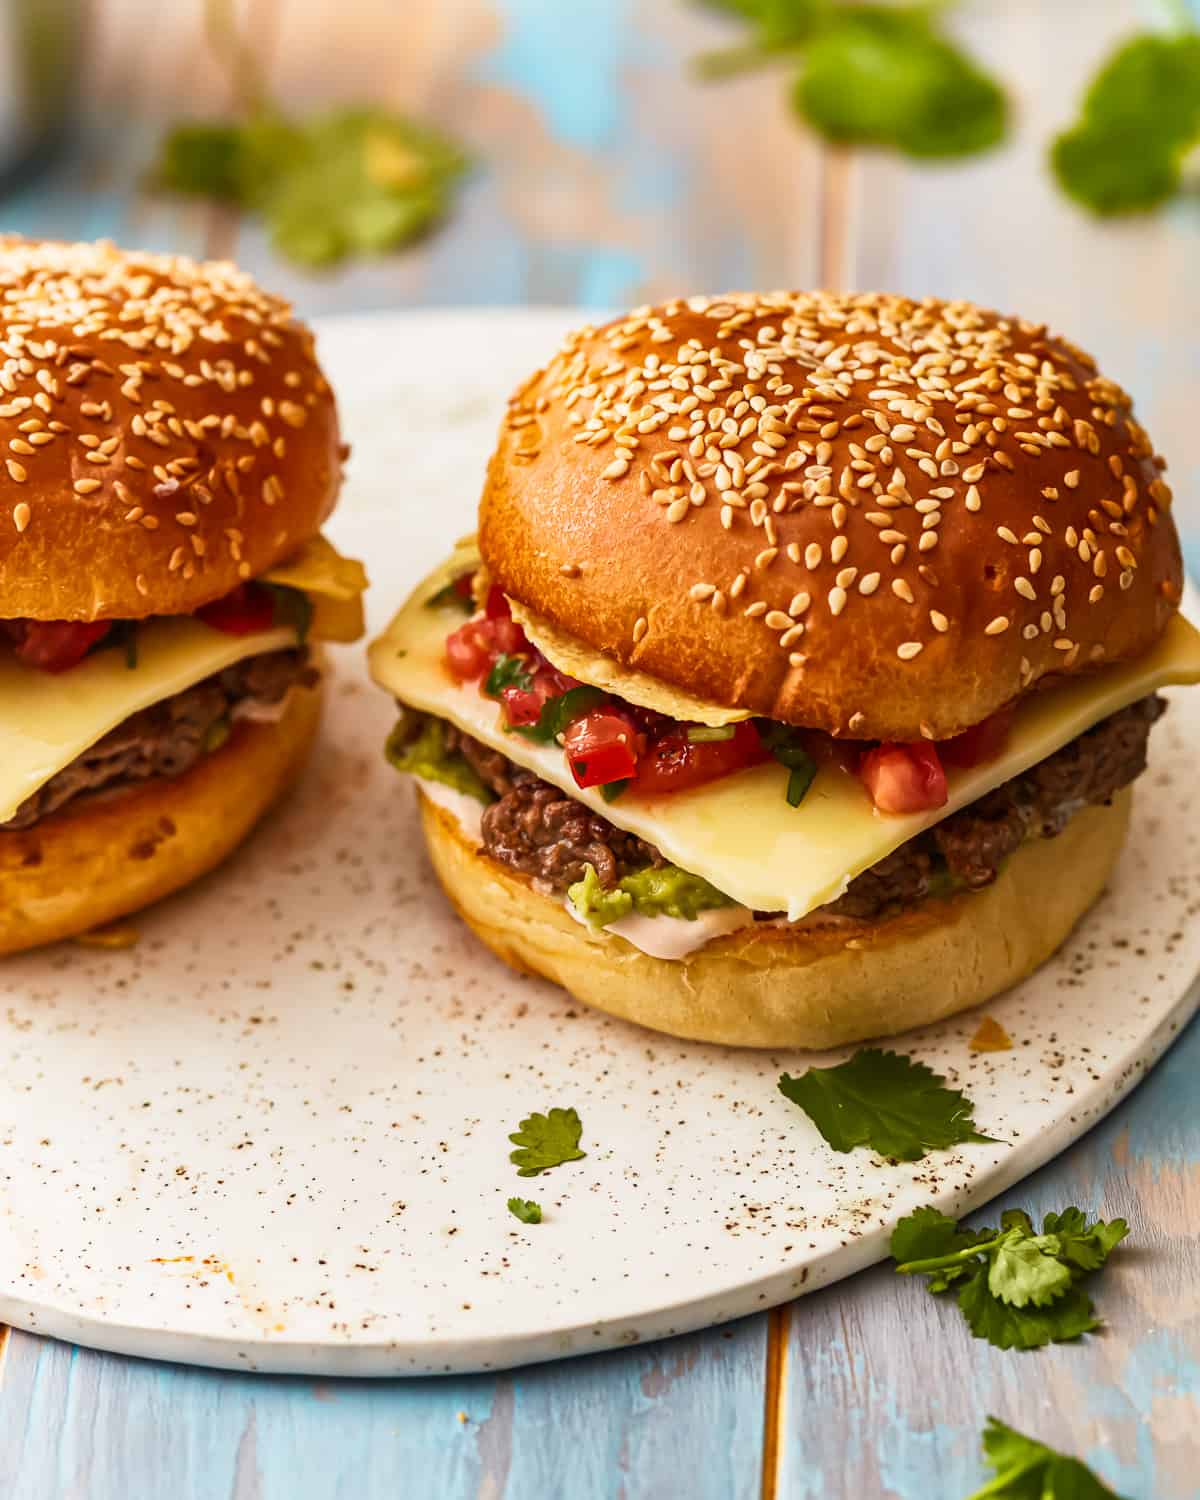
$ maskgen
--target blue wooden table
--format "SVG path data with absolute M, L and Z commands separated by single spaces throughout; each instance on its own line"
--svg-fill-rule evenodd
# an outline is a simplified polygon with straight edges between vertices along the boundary
M 1070 117 L 1084 77 L 1120 34 L 1156 15 L 1148 0 L 1024 0 L 963 6 L 960 22 L 974 49 L 1013 83 L 1020 117 L 1007 150 L 963 166 L 916 169 L 892 158 L 826 151 L 797 130 L 783 103 L 783 79 L 766 73 L 704 89 L 686 75 L 689 57 L 732 36 L 720 21 L 670 0 L 249 0 L 242 11 L 278 95 L 295 104 L 375 96 L 437 119 L 472 144 L 480 163 L 449 226 L 418 251 L 316 279 L 276 262 L 259 231 L 220 211 L 148 197 L 140 177 L 164 118 L 226 105 L 227 84 L 204 50 L 198 7 L 189 0 L 95 0 L 84 125 L 75 148 L 48 174 L 0 203 L 3 229 L 234 256 L 309 314 L 395 305 L 544 302 L 610 307 L 679 291 L 825 283 L 961 295 L 1047 319 L 1086 345 L 1137 395 L 1142 417 L 1171 462 L 1184 534 L 1200 535 L 1200 217 L 1195 200 L 1147 221 L 1099 229 L 1056 196 L 1041 161 L 1045 139 Z M 1069 1202 L 1130 1220 L 1133 1240 L 1106 1275 L 1103 1335 L 1029 1355 L 1005 1354 L 972 1341 L 954 1314 L 883 1267 L 780 1310 L 710 1333 L 507 1375 L 417 1382 L 339 1382 L 223 1375 L 107 1356 L 0 1330 L 0 1495 L 18 1500 L 483 1500 L 866 1497 L 955 1500 L 981 1483 L 977 1435 L 988 1412 L 1081 1455 L 1135 1500 L 1185 1500 L 1200 1493 L 1200 1127 L 1195 1108 L 1200 1026 L 1195 1024 L 1125 1106 L 1011 1197 L 1038 1214 Z

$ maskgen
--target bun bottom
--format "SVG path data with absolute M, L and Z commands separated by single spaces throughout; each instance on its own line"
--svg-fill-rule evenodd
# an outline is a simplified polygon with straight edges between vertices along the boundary
M 991 887 L 928 901 L 916 909 L 876 923 L 841 920 L 803 927 L 760 923 L 717 938 L 680 962 L 650 957 L 615 935 L 593 932 L 573 919 L 558 901 L 537 892 L 528 881 L 477 850 L 448 812 L 421 797 L 423 827 L 436 874 L 460 916 L 489 949 L 514 968 L 549 978 L 592 1007 L 661 1032 L 692 1040 L 761 1048 L 819 1050 L 909 1030 L 981 1003 L 1023 979 L 1051 956 L 1101 893 L 1120 854 L 1129 821 L 1131 794 L 1127 788 L 1108 805 L 1079 812 L 1057 838 L 1031 841 L 1016 852 Z
M 199 878 L 226 858 L 294 781 L 303 767 L 319 727 L 322 693 L 319 682 L 313 689 L 296 689 L 278 723 L 237 721 L 227 742 L 175 779 L 154 779 L 126 790 L 88 797 L 24 830 L 0 832 L 0 954 L 8 954 L 74 936 L 133 913 Z

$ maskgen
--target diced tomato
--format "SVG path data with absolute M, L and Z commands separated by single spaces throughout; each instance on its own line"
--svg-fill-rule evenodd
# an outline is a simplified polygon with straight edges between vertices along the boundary
M 994 758 L 1003 748 L 1010 732 L 1015 710 L 1010 707 L 1001 710 L 956 736 L 938 743 L 938 751 L 943 764 L 961 768 L 969 768 Z
M 81 622 L 63 621 L 15 620 L 4 622 L 6 632 L 12 641 L 16 655 L 28 665 L 49 673 L 60 673 L 76 665 L 111 629 L 112 621 Z
M 269 629 L 274 621 L 275 601 L 270 591 L 252 582 L 242 584 L 226 595 L 196 610 L 197 617 L 212 628 L 230 635 L 241 636 Z
M 652 742 L 639 761 L 634 791 L 646 795 L 677 792 L 698 786 L 742 768 L 768 760 L 770 755 L 758 733 L 748 721 L 737 725 L 733 736 L 726 740 L 690 742 L 685 727 L 675 728 Z
M 556 672 L 544 670 L 534 673 L 529 689 L 513 686 L 502 689 L 499 696 L 504 709 L 505 722 L 507 726 L 519 726 L 537 723 L 540 718 L 543 706 L 551 698 L 558 696 L 565 690 L 558 685 Z
M 485 615 L 489 620 L 506 619 L 511 618 L 511 609 L 507 599 L 502 590 L 496 584 L 490 586 L 485 604 Z
M 932 743 L 923 741 L 907 744 L 883 744 L 867 752 L 861 761 L 859 773 L 878 810 L 893 814 L 921 812 L 943 806 L 947 800 L 947 782 L 937 749 Z
M 563 737 L 564 747 L 573 776 L 580 787 L 600 786 L 632 778 L 638 768 L 639 733 L 627 716 L 607 708 L 599 708 L 583 715 L 568 727 Z
M 450 673 L 460 682 L 471 681 L 482 676 L 490 666 L 492 651 L 490 641 L 483 638 L 481 627 L 484 622 L 477 620 L 470 620 L 448 635 L 445 644 L 445 660 Z

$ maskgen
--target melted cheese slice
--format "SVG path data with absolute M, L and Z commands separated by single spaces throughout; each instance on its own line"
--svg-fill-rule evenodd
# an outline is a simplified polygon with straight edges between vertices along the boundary
M 67 672 L 52 676 L 22 664 L 9 650 L 0 651 L 0 822 L 10 818 L 26 798 L 127 718 L 248 657 L 298 645 L 296 631 L 289 625 L 241 636 L 227 635 L 187 616 L 151 619 L 137 628 L 137 665 L 131 669 L 121 648 L 96 651 Z M 309 634 L 317 640 L 352 641 L 363 635 L 362 593 L 368 583 L 361 563 L 342 557 L 325 538 L 317 536 L 286 561 L 263 575 L 263 580 L 305 591 L 314 607 Z
M 288 626 L 242 636 L 226 635 L 188 616 L 157 618 L 137 630 L 137 665 L 131 669 L 121 648 L 97 651 L 63 674 L 53 675 L 25 666 L 9 651 L 0 652 L 0 821 L 10 818 L 27 797 L 126 718 L 245 658 L 296 645 L 296 632 Z
M 362 562 L 341 556 L 326 538 L 319 535 L 309 541 L 296 553 L 261 576 L 262 581 L 298 589 L 308 595 L 313 608 L 309 632 L 315 639 L 345 643 L 360 639 L 365 629 L 362 595 L 369 583 Z
M 948 772 L 949 801 L 935 812 L 898 816 L 876 812 L 859 780 L 833 767 L 820 770 L 801 806 L 790 809 L 785 798 L 787 771 L 773 763 L 744 770 L 694 790 L 647 799 L 630 792 L 610 804 L 594 789 L 578 789 L 559 745 L 539 745 L 500 728 L 498 705 L 472 684 L 458 685 L 441 665 L 445 638 L 462 620 L 461 611 L 428 607 L 427 601 L 464 567 L 462 553 L 419 586 L 383 635 L 368 650 L 374 680 L 404 703 L 446 719 L 568 793 L 616 825 L 651 842 L 676 865 L 700 875 L 741 904 L 758 911 L 784 913 L 793 921 L 841 894 L 852 878 L 922 831 L 1050 755 L 1098 721 L 1163 686 L 1200 681 L 1200 633 L 1178 616 L 1156 646 L 1141 659 L 1030 697 L 1019 706 L 1005 752 L 984 766 Z

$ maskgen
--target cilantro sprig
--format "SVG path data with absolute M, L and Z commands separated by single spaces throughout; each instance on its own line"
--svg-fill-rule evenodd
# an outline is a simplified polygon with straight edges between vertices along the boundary
M 735 48 L 699 59 L 701 76 L 716 78 L 760 64 L 783 61 L 796 67 L 790 98 L 797 114 L 824 137 L 833 141 L 890 147 L 917 158 L 955 157 L 981 150 L 1000 142 L 1007 132 L 1008 108 L 1005 92 L 944 30 L 940 5 L 915 4 L 845 3 L 841 0 L 708 0 L 709 4 L 749 24 L 748 40 Z
M 1045 1216 L 1039 1233 L 1026 1213 L 1013 1209 L 1002 1214 L 999 1228 L 965 1229 L 933 1207 L 924 1207 L 898 1222 L 889 1247 L 899 1274 L 927 1276 L 929 1292 L 938 1295 L 953 1290 L 972 1334 L 1000 1348 L 1028 1349 L 1075 1338 L 1100 1326 L 1090 1297 L 1080 1283 L 1101 1268 L 1129 1230 L 1123 1219 L 1089 1221 L 1077 1206 Z
M 543 1216 L 540 1204 L 533 1200 L 527 1200 L 514 1196 L 507 1200 L 508 1211 L 523 1224 L 530 1225 L 541 1224 Z
M 948 1148 L 968 1142 L 992 1143 L 994 1139 L 976 1131 L 972 1103 L 962 1092 L 947 1088 L 945 1080 L 923 1064 L 893 1051 L 862 1049 L 846 1062 L 829 1068 L 811 1068 L 796 1078 L 783 1073 L 777 1084 L 782 1094 L 806 1112 L 827 1143 L 836 1151 L 845 1152 L 866 1146 L 882 1155 L 904 1161 L 920 1160 L 929 1150 Z
M 534 1176 L 567 1162 L 586 1158 L 586 1153 L 578 1149 L 582 1131 L 581 1120 L 573 1108 L 551 1108 L 547 1114 L 533 1113 L 521 1122 L 518 1130 L 509 1135 L 509 1140 L 518 1148 L 510 1153 L 510 1161 L 518 1167 L 518 1175 L 525 1177 Z
M 994 1417 L 990 1417 L 981 1440 L 985 1457 L 994 1477 L 965 1500 L 1123 1500 L 1106 1486 L 1083 1463 L 1017 1431 Z

